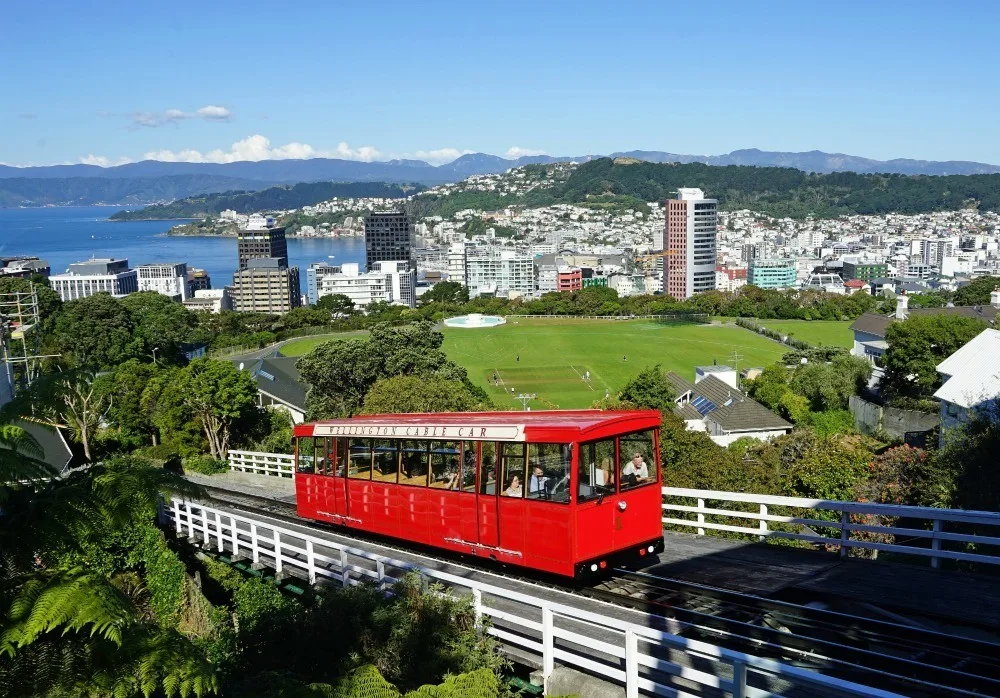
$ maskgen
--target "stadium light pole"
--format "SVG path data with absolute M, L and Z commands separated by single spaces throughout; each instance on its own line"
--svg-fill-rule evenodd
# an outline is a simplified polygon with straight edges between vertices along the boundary
M 522 407 L 524 411 L 528 411 L 528 402 L 536 397 L 536 394 L 528 394 L 520 393 L 515 397 L 522 402 Z

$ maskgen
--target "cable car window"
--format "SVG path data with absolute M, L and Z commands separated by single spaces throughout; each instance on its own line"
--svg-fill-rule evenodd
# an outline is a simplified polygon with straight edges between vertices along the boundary
M 432 441 L 430 445 L 430 458 L 431 468 L 430 487 L 435 488 L 452 490 L 457 489 L 460 475 L 460 453 L 462 442 L 452 442 Z
M 401 460 L 399 479 L 400 484 L 419 486 L 426 486 L 428 471 L 428 443 L 424 441 L 416 441 L 411 440 L 400 442 Z
M 580 448 L 580 479 L 578 489 L 578 502 L 593 500 L 615 492 L 615 439 L 609 439 L 601 441 L 582 444 Z
M 316 467 L 316 472 L 325 476 L 332 476 L 334 467 L 335 455 L 334 449 L 336 445 L 336 440 L 330 437 L 322 438 L 316 437 L 316 454 L 317 458 Z
M 526 444 L 520 443 L 501 443 L 502 455 L 503 476 L 501 480 L 502 496 L 523 498 L 526 466 Z
M 371 478 L 372 466 L 372 441 L 368 439 L 351 439 L 349 443 L 349 464 L 348 477 L 356 479 L 363 479 L 367 480 Z
M 654 431 L 649 430 L 619 437 L 620 459 L 621 463 L 620 478 L 622 491 L 658 481 L 655 457 L 655 450 Z
M 465 492 L 470 492 L 474 493 L 476 489 L 476 466 L 477 462 L 476 453 L 476 442 L 464 442 L 462 461 L 461 482 L 461 490 Z
M 372 473 L 372 479 L 376 481 L 391 483 L 396 483 L 398 467 L 398 442 L 394 440 L 376 440 L 374 446 L 374 465 Z
M 565 503 L 570 502 L 569 489 L 571 466 L 571 446 L 567 444 L 530 444 L 528 448 L 529 452 L 529 465 L 526 492 L 528 498 Z
M 497 450 L 495 442 L 482 442 L 481 447 L 479 485 L 479 493 L 485 495 L 495 495 L 497 489 L 496 485 L 497 469 Z
M 297 439 L 297 448 L 296 469 L 298 473 L 309 474 L 313 474 L 315 461 L 314 454 L 315 439 L 312 437 L 301 437 Z
M 333 452 L 330 458 L 334 457 L 336 470 L 335 471 L 337 477 L 345 477 L 348 461 L 348 440 L 344 438 L 338 439 L 333 439 Z

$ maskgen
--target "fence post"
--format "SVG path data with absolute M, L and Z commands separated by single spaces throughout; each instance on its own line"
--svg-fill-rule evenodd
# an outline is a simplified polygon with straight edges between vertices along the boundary
M 175 530 L 176 535 L 179 537 L 181 533 L 182 529 L 180 514 L 180 504 L 179 500 L 175 499 L 172 502 L 172 507 L 174 516 Z
M 638 698 L 639 694 L 638 685 L 638 639 L 633 629 L 627 628 L 625 632 L 625 662 L 626 684 L 626 698 Z
M 190 503 L 185 502 L 185 506 L 187 515 L 188 531 L 188 538 L 193 540 L 194 536 L 194 522 L 193 511 Z
M 733 698 L 745 698 L 747 686 L 747 667 L 743 662 L 737 661 L 733 661 L 733 681 L 732 692 Z
M 846 558 L 849 554 L 849 547 L 847 544 L 850 538 L 850 531 L 848 527 L 850 524 L 850 514 L 848 510 L 844 509 L 841 514 L 841 533 L 839 554 L 841 558 Z
M 940 551 L 941 547 L 941 541 L 936 535 L 932 538 L 931 545 L 932 551 Z M 940 519 L 935 519 L 933 522 L 932 530 L 934 534 L 940 533 L 942 529 L 942 523 Z M 931 557 L 930 563 L 933 569 L 938 569 L 940 566 L 940 558 L 936 555 Z
M 280 575 L 282 571 L 282 566 L 280 546 L 280 534 L 278 530 L 274 528 L 273 533 L 274 554 L 275 568 L 276 575 Z
M 230 515 L 231 531 L 232 557 L 234 561 L 239 559 L 240 553 L 239 553 L 238 530 L 238 525 L 234 516 Z
M 762 517 L 759 523 L 759 530 L 764 534 L 759 536 L 759 542 L 765 542 L 767 538 L 768 526 L 768 522 L 763 517 L 767 516 L 768 512 L 767 504 L 760 504 L 759 509 L 760 516 Z
M 217 509 L 215 512 L 217 543 L 218 552 L 224 552 L 223 529 L 222 525 L 221 512 Z
M 547 603 L 542 606 L 542 628 L 543 662 L 543 677 L 546 684 L 554 669 L 554 652 L 553 613 Z
M 376 570 L 378 583 L 377 585 L 380 590 L 384 589 L 385 583 L 385 566 L 383 560 L 376 560 Z
M 204 545 L 209 548 L 211 544 L 210 540 L 209 513 L 203 505 L 200 509 L 200 514 L 202 525 Z
M 701 498 L 697 498 L 697 506 L 699 510 L 697 514 L 697 523 L 700 525 L 705 523 L 705 517 L 704 512 L 705 504 L 705 500 Z M 703 527 L 699 526 L 697 530 L 697 535 L 705 535 L 705 530 Z
M 252 556 L 254 564 L 259 564 L 259 543 L 257 527 L 256 523 L 251 522 L 251 536 Z
M 350 586 L 350 581 L 348 563 L 348 556 L 346 550 L 340 549 L 340 563 L 343 587 L 346 588 Z
M 481 590 L 477 588 L 473 588 L 472 591 L 475 620 L 475 624 L 478 629 L 482 624 L 482 594 Z
M 316 572 L 314 562 L 314 554 L 313 543 L 311 539 L 307 538 L 306 541 L 306 551 L 308 575 L 309 583 L 313 586 L 316 582 Z

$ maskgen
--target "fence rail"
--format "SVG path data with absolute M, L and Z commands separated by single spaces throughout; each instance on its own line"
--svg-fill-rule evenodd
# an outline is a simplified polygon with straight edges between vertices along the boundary
M 756 536 L 761 542 L 774 537 L 838 547 L 841 555 L 846 557 L 852 550 L 901 553 L 929 558 L 931 566 L 938 568 L 942 559 L 1000 565 L 1000 548 L 993 552 L 982 549 L 1000 545 L 1000 513 L 790 497 L 664 487 L 663 522 L 670 525 L 695 529 L 700 536 L 712 530 Z M 781 514 L 770 513 L 769 507 L 793 511 Z M 946 549 L 948 543 L 961 545 L 965 550 Z M 990 535 L 982 535 L 977 531 L 985 527 Z M 779 528 L 770 528 L 769 523 L 782 524 Z M 975 552 L 968 552 L 969 545 L 977 547 Z M 745 525 L 747 521 L 756 522 L 755 527 Z M 688 518 L 679 518 L 678 514 L 687 514 Z
M 294 478 L 294 460 L 292 455 L 286 454 L 231 450 L 228 455 L 229 471 L 246 472 L 269 476 L 274 476 L 286 478 Z
M 698 689 L 756 698 L 779 695 L 772 690 L 776 682 L 794 693 L 824 690 L 840 695 L 896 697 L 891 693 L 668 633 L 442 571 L 420 569 L 414 565 L 265 521 L 175 498 L 162 511 L 163 523 L 172 523 L 177 534 L 206 547 L 250 559 L 258 567 L 270 566 L 278 576 L 299 575 L 311 583 L 332 583 L 347 586 L 367 581 L 385 588 L 407 573 L 414 572 L 455 592 L 471 594 L 476 618 L 490 618 L 488 632 L 505 644 L 540 657 L 546 684 L 558 662 L 605 678 L 625 687 L 626 698 L 638 698 L 640 692 L 677 696 L 694 696 L 681 689 L 695 685 Z M 683 655 L 683 663 L 673 653 Z

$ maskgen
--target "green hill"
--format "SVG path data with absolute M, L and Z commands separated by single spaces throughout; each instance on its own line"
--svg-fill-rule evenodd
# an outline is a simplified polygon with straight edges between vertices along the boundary
M 315 204 L 335 197 L 348 198 L 403 198 L 423 190 L 423 185 L 390 184 L 378 182 L 311 182 L 285 186 L 277 186 L 257 191 L 229 191 L 221 193 L 192 196 L 166 204 L 148 206 L 136 211 L 121 211 L 111 216 L 111 220 L 130 220 L 200 218 L 217 215 L 228 208 L 242 214 L 270 210 L 287 210 Z

